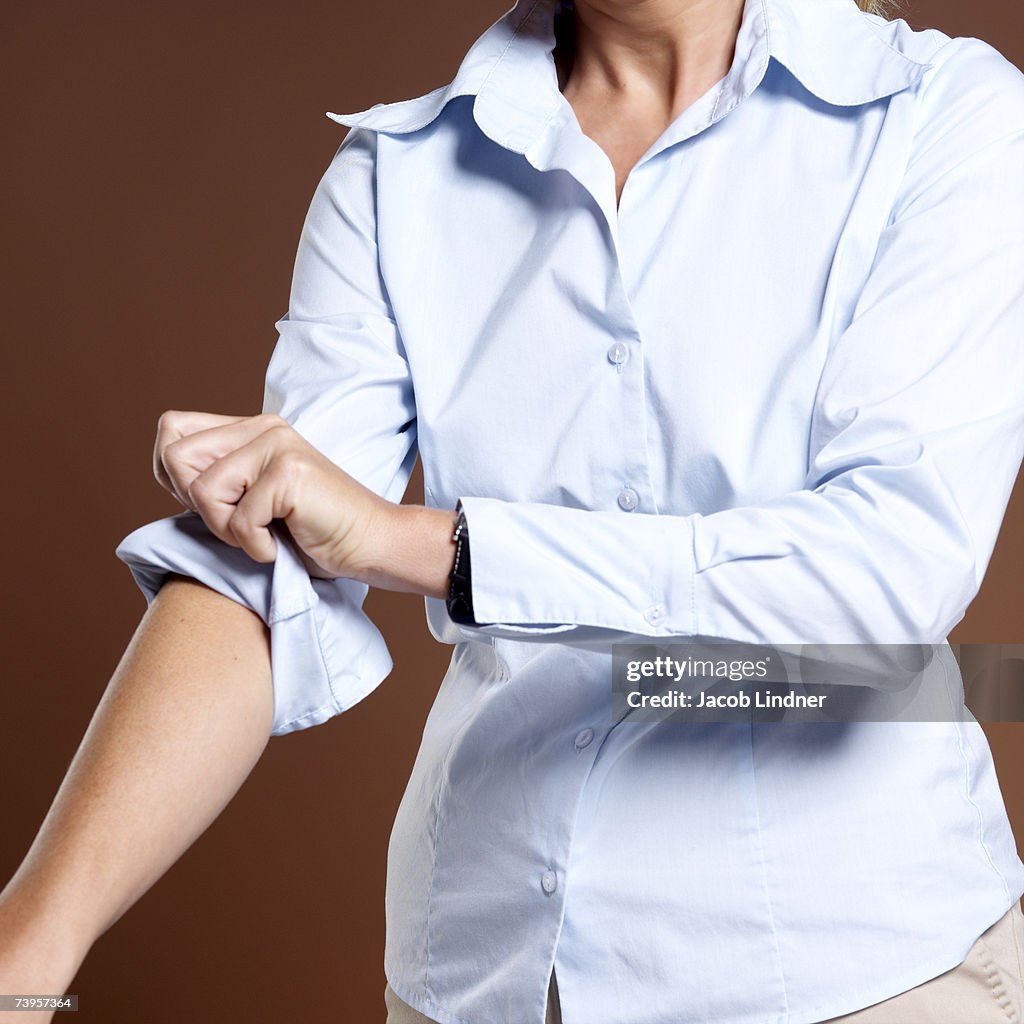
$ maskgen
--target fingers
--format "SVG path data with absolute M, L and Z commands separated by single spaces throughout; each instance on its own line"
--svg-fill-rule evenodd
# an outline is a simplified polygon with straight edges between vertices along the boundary
M 282 418 L 271 413 L 248 417 L 234 417 L 207 413 L 185 412 L 169 412 L 161 416 L 154 456 L 154 471 L 157 478 L 185 507 L 198 511 L 189 495 L 189 489 L 197 476 L 218 460 L 275 426 L 288 426 Z
M 297 437 L 287 425 L 265 429 L 253 439 L 218 459 L 196 475 L 189 487 L 187 497 L 213 533 L 230 546 L 240 547 L 257 562 L 273 562 L 276 556 L 276 541 L 269 527 L 273 518 L 286 516 L 289 510 L 290 492 L 288 467 L 290 444 Z
M 257 562 L 271 563 L 276 559 L 277 543 L 269 525 L 278 514 L 276 507 L 279 500 L 277 474 L 269 467 L 247 490 L 237 505 L 231 508 L 225 526 L 226 530 L 246 553 Z
M 190 507 L 186 497 L 186 491 L 179 488 L 169 473 L 163 459 L 165 449 L 171 444 L 187 436 L 212 427 L 236 422 L 242 418 L 192 411 L 167 410 L 159 417 L 152 459 L 154 475 L 159 483 L 183 504 Z

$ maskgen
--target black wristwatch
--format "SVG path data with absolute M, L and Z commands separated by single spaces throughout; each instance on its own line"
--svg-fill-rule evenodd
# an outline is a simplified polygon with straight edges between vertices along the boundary
M 471 583 L 471 569 L 468 527 L 464 510 L 460 499 L 455 506 L 456 518 L 453 536 L 456 546 L 454 565 L 449 577 L 449 591 L 446 603 L 448 614 L 454 622 L 464 625 L 478 625 L 474 617 Z

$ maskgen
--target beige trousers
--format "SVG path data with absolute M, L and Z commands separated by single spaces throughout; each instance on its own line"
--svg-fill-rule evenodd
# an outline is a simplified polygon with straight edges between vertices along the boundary
M 916 987 L 858 1011 L 823 1021 L 817 1024 L 1024 1024 L 1024 915 L 1018 902 L 976 940 L 964 961 L 956 967 Z M 385 1024 L 437 1024 L 400 1000 L 388 984 L 384 996 L 388 1014 Z M 556 979 L 552 973 L 545 1024 L 561 1024 Z M 490 1024 L 482 1020 L 472 1024 Z

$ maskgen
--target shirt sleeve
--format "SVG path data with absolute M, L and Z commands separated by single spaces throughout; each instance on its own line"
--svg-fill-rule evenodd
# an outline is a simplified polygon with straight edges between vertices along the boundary
M 520 639 L 583 645 L 675 636 L 768 644 L 942 643 L 980 588 L 1024 451 L 1024 75 L 985 42 L 958 38 L 921 96 L 906 167 L 867 280 L 827 357 L 812 413 L 807 474 L 803 488 L 756 504 L 685 516 L 508 502 L 485 495 L 460 495 L 472 539 L 474 608 L 483 632 Z
M 351 127 L 315 189 L 299 239 L 287 312 L 277 323 L 278 338 L 266 371 L 262 411 L 279 414 L 316 448 L 365 485 L 391 501 L 402 499 L 417 455 L 415 405 L 409 366 L 380 274 L 376 244 L 376 133 Z M 349 579 L 324 580 L 310 577 L 281 523 L 271 523 L 278 549 L 274 563 L 262 564 L 213 535 L 199 515 L 187 510 L 137 528 L 118 543 L 115 553 L 126 564 L 150 604 L 170 571 L 192 577 L 257 612 L 270 629 L 274 704 L 272 736 L 314 726 L 351 707 L 374 689 L 389 673 L 393 663 L 383 637 L 362 609 L 368 586 Z

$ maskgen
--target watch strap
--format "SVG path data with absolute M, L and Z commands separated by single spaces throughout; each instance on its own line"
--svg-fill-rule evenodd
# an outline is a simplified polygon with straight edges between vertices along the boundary
M 449 576 L 449 589 L 446 605 L 449 616 L 454 622 L 464 625 L 478 625 L 473 612 L 470 548 L 468 525 L 460 498 L 455 507 L 456 518 L 453 535 L 456 548 L 453 568 Z

